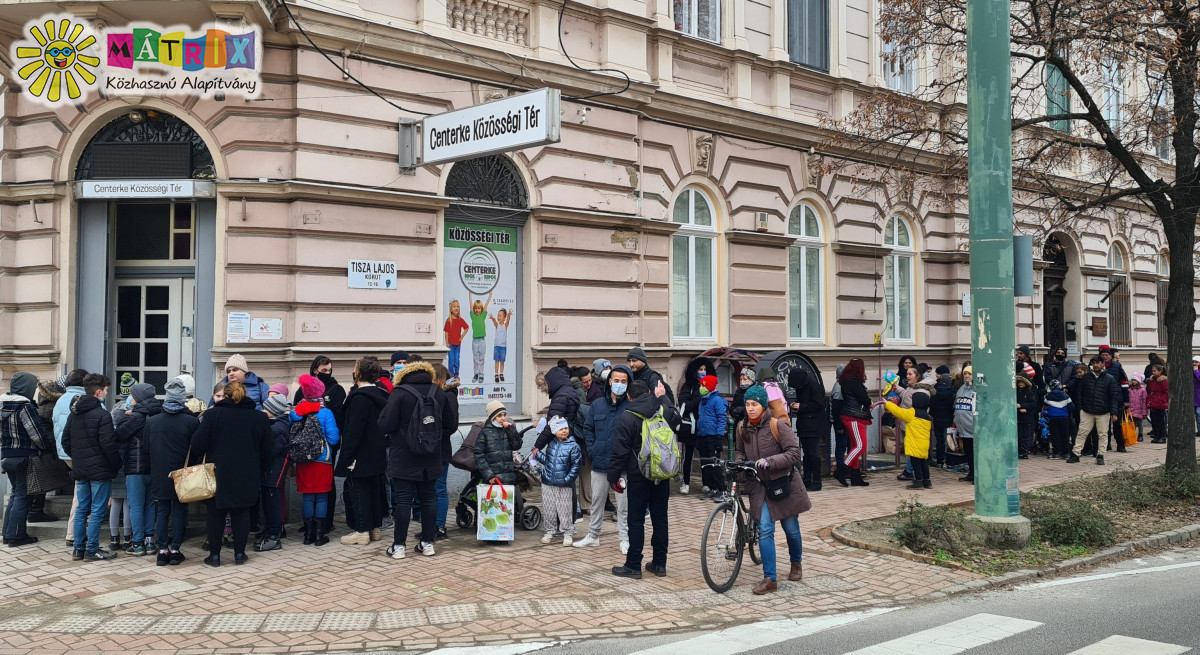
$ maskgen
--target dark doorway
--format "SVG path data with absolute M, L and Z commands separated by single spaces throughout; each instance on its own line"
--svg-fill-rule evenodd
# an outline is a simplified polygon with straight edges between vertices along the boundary
M 1057 237 L 1052 235 L 1047 239 L 1042 258 L 1048 264 L 1044 272 L 1043 313 L 1044 345 L 1051 350 L 1060 347 L 1066 347 L 1065 320 L 1064 311 L 1067 292 L 1064 286 L 1069 269 L 1065 250 Z

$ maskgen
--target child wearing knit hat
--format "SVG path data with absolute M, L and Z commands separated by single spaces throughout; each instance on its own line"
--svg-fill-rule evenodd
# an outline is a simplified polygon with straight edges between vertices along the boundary
M 726 400 L 716 390 L 718 378 L 712 375 L 707 375 L 700 380 L 699 392 L 701 396 L 697 419 L 696 429 L 697 441 L 702 457 L 720 457 L 722 449 L 729 406 Z M 705 486 L 709 487 L 710 491 L 702 497 L 719 502 L 729 497 L 725 489 L 724 476 L 714 467 L 702 468 L 702 478 Z M 747 395 L 752 391 L 762 387 L 751 387 Z M 762 405 L 766 405 L 765 398 Z
M 331 410 L 323 406 L 321 400 L 324 396 L 325 386 L 321 380 L 310 375 L 301 375 L 298 380 L 304 400 L 296 405 L 290 414 L 291 424 L 289 429 L 292 440 L 305 431 L 308 422 L 317 421 L 325 443 L 321 453 L 315 460 L 297 462 L 296 469 L 297 491 L 304 494 L 303 507 L 303 517 L 307 524 L 304 544 L 322 546 L 330 541 L 325 534 L 324 519 L 329 511 L 328 498 L 333 486 L 333 447 L 340 442 L 340 433 Z
M 543 465 L 542 480 L 542 505 L 546 522 L 545 533 L 540 543 L 547 545 L 552 542 L 557 531 L 563 534 L 562 546 L 572 546 L 575 532 L 573 512 L 573 488 L 582 466 L 582 450 L 575 438 L 571 436 L 570 425 L 566 419 L 556 415 L 549 420 L 549 427 L 555 437 L 547 446 L 544 452 L 537 454 L 537 460 Z

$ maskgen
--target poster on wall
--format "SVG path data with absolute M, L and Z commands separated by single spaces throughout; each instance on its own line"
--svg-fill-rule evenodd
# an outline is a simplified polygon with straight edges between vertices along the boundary
M 444 237 L 444 300 L 446 304 L 443 334 L 449 352 L 445 363 L 452 376 L 460 379 L 459 394 L 460 405 L 480 405 L 476 413 L 482 413 L 482 406 L 495 399 L 508 403 L 516 400 L 518 354 L 509 352 L 519 328 L 515 319 L 518 283 L 517 270 L 517 228 L 446 222 Z M 510 406 L 510 412 L 517 413 L 518 408 Z

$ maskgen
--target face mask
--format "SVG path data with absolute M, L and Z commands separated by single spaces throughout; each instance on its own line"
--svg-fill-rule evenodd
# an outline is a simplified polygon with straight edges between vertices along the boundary
M 626 394 L 627 388 L 627 383 L 613 383 L 611 386 L 612 393 L 617 396 L 622 396 Z
M 704 387 L 699 388 L 699 393 L 702 397 L 706 396 L 710 393 L 708 389 Z
M 697 373 L 698 380 L 699 379 L 703 379 L 708 374 L 704 371 L 702 370 Z
M 503 428 L 504 426 L 501 422 L 493 420 L 492 422 L 493 426 L 494 426 L 498 428 Z
M 1056 354 L 1055 356 L 1055 360 L 1061 362 L 1065 360 L 1067 356 L 1060 354 Z
M 405 364 L 403 363 L 399 363 L 399 362 L 394 365 L 394 372 L 398 372 L 405 368 Z
M 600 374 L 601 379 L 603 380 L 607 380 L 611 371 L 610 369 L 604 369 Z
M 741 381 L 738 386 L 742 389 L 748 389 L 753 384 L 747 381 Z

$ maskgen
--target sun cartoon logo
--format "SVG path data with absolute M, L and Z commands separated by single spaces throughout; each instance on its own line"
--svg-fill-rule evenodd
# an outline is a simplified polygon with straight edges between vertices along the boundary
M 86 85 L 95 84 L 97 77 L 92 70 L 99 66 L 100 59 L 82 52 L 96 43 L 95 37 L 85 33 L 85 26 L 68 18 L 46 20 L 43 25 L 32 24 L 27 27 L 28 33 L 39 45 L 33 46 L 28 40 L 17 44 L 15 55 L 18 60 L 33 59 L 19 67 L 17 76 L 26 83 L 29 92 L 34 96 L 52 102 L 57 102 L 62 98 L 64 86 L 68 99 L 75 100 L 82 96 L 79 79 Z

